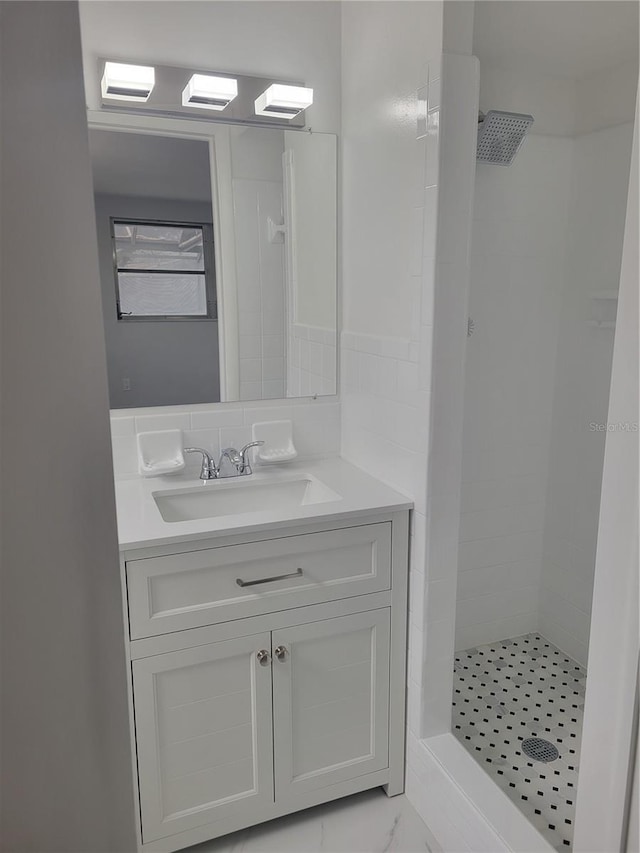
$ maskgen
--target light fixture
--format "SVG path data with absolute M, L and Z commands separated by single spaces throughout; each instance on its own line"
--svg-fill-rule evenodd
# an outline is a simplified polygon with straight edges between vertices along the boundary
M 201 74 L 193 74 L 182 93 L 182 106 L 216 110 L 222 110 L 238 95 L 238 86 L 236 78 L 214 76 Z
M 103 98 L 141 102 L 147 101 L 153 89 L 155 81 L 155 67 L 126 64 L 106 61 L 101 84 Z
M 255 100 L 255 114 L 260 115 L 276 117 L 284 119 L 292 119 L 313 103 L 313 89 L 300 86 L 273 84 Z

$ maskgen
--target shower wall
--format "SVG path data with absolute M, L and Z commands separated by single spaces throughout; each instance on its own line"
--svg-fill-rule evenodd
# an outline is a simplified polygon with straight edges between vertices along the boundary
M 604 433 L 588 426 L 606 419 L 614 324 L 591 325 L 591 320 L 613 317 L 621 250 L 632 125 L 601 126 L 634 115 L 633 69 L 616 69 L 598 80 L 602 109 L 593 106 L 587 120 L 581 110 L 587 88 L 595 82 L 517 74 L 481 66 L 480 107 L 533 113 L 536 122 L 510 168 L 477 165 L 471 266 L 470 315 L 475 326 L 468 343 L 466 368 L 462 496 L 457 609 L 456 646 L 461 649 L 537 630 L 585 664 L 604 440 Z M 594 292 L 607 298 L 593 300 Z
M 538 630 L 584 666 L 587 658 L 604 447 L 614 335 L 614 321 L 620 269 L 633 127 L 631 122 L 580 135 L 573 140 L 571 194 L 565 279 L 557 349 L 549 471 L 547 488 Z
M 468 340 L 464 404 L 463 475 L 457 610 L 457 648 L 465 648 L 536 630 L 543 543 L 544 510 L 550 441 L 555 355 L 564 273 L 564 243 L 569 211 L 571 140 L 530 134 L 509 168 L 477 164 L 471 263 L 470 314 L 475 329 Z

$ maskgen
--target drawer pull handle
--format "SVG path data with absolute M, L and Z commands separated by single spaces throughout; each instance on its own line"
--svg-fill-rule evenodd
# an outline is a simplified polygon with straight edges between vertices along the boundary
M 300 567 L 294 572 L 270 577 L 263 579 L 249 581 L 245 581 L 239 578 L 236 579 L 236 584 L 241 587 L 245 587 L 277 581 L 302 576 L 303 571 Z

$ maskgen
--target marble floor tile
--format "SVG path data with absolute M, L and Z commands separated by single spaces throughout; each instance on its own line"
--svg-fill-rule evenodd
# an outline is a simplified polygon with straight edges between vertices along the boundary
M 429 853 L 428 841 L 430 835 L 423 822 L 404 795 L 388 798 L 382 789 L 378 788 L 338 800 L 243 830 L 213 841 L 190 848 L 193 853 Z

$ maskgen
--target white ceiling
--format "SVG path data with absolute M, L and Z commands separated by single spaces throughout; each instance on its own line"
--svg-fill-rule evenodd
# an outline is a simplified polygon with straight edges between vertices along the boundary
M 163 137 L 143 134 L 90 129 L 89 140 L 95 192 L 130 196 L 206 202 L 211 202 L 211 188 L 208 144 L 203 141 Z
M 520 70 L 552 76 L 576 78 L 630 61 L 637 61 L 639 32 L 639 0 L 477 0 L 475 8 L 473 52 L 480 60 L 496 68 Z

